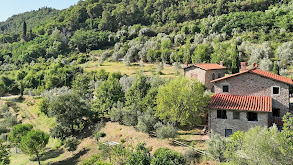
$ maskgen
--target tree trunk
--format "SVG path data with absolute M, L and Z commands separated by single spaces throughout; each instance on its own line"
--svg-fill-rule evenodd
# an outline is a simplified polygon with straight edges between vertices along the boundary
M 74 134 L 74 125 L 72 123 L 71 128 L 71 132 L 73 136 Z
M 41 165 L 39 156 L 40 155 L 36 154 L 39 165 Z

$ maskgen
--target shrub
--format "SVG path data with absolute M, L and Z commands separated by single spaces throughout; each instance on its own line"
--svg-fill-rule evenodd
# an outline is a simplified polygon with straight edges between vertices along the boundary
M 160 148 L 156 150 L 153 156 L 153 158 L 151 162 L 151 165 L 175 165 L 173 164 L 180 165 L 184 165 L 185 163 L 184 156 L 180 153 L 175 151 L 168 148 Z
M 99 132 L 95 133 L 95 139 L 98 141 L 100 137 L 105 137 L 107 135 L 103 132 Z
M 66 149 L 67 147 L 67 151 L 75 151 L 76 150 L 78 145 L 80 144 L 79 140 L 74 137 L 71 136 L 71 137 L 66 138 L 64 142 L 64 145 Z
M 156 133 L 157 137 L 161 139 L 168 138 L 173 138 L 175 137 L 177 133 L 177 129 L 170 124 L 164 125 L 160 124 L 162 123 L 158 123 L 154 126 L 156 130 Z
M 113 164 L 103 161 L 102 162 L 101 156 L 100 156 L 96 154 L 94 155 L 92 155 L 90 159 L 84 161 L 84 163 L 83 161 L 81 165 L 111 165 Z
M 146 132 L 148 132 L 154 129 L 154 123 L 156 123 L 156 117 L 155 117 L 151 114 L 151 110 L 149 110 L 143 114 L 142 115 L 138 117 L 138 123 L 136 127 L 139 131 Z
M 186 151 L 185 149 L 184 156 L 185 159 L 187 164 L 195 164 L 196 160 L 195 161 L 197 154 L 196 156 L 196 152 L 192 149 L 187 149 Z

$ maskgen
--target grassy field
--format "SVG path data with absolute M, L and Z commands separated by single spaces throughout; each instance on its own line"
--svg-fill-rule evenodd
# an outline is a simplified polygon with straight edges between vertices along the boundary
M 87 64 L 82 64 L 86 71 L 90 71 L 102 69 L 105 69 L 106 72 L 120 72 L 127 75 L 134 76 L 139 71 L 141 71 L 146 75 L 150 76 L 156 74 L 156 64 L 152 64 L 144 63 L 144 67 L 141 67 L 139 63 L 133 63 L 130 67 L 126 66 L 124 62 L 104 62 L 102 66 L 100 66 L 99 67 L 98 62 L 89 61 L 91 62 L 85 63 Z M 164 69 L 162 70 L 162 74 L 158 76 L 163 77 L 172 78 L 178 76 L 173 66 L 169 65 L 164 65 Z M 181 68 L 180 73 L 181 74 L 183 74 L 183 70 Z
M 154 137 L 150 137 L 148 133 L 146 133 L 140 132 L 136 130 L 131 126 L 126 126 L 117 124 L 119 123 L 113 122 L 109 122 L 105 124 L 107 125 L 100 131 L 102 131 L 107 135 L 103 138 L 101 138 L 101 141 L 112 141 L 117 142 L 119 143 L 122 139 L 125 140 L 125 144 L 127 145 L 131 145 L 135 146 L 139 143 L 141 142 L 145 142 L 147 147 L 151 147 L 152 149 L 151 154 L 153 154 L 155 150 L 161 147 L 167 147 L 169 148 L 177 151 L 183 153 L 188 148 L 175 145 L 173 144 L 171 139 L 159 139 Z M 207 139 L 207 135 L 203 136 L 204 135 L 198 135 L 186 133 L 184 131 L 180 131 L 178 137 L 174 139 L 176 140 L 180 140 L 187 144 L 193 141 L 194 141 L 195 147 L 199 149 L 206 149 L 205 140 Z M 199 130 L 194 130 L 197 131 Z

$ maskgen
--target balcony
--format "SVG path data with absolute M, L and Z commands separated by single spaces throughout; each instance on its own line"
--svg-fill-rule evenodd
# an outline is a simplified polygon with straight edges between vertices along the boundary
M 282 117 L 269 117 L 268 121 L 268 125 L 271 126 L 275 123 L 277 126 L 283 126 L 283 124 Z

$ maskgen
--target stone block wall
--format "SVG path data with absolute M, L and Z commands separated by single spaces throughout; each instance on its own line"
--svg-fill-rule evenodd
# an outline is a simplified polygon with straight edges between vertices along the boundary
M 243 96 L 269 96 L 273 99 L 272 103 L 273 108 L 279 108 L 280 110 L 280 115 L 281 117 L 286 114 L 289 110 L 289 85 L 286 84 L 275 80 L 264 77 L 251 73 L 246 73 L 213 83 L 215 88 L 215 93 L 218 94 L 245 95 Z M 276 86 L 280 87 L 280 94 L 278 95 L 273 95 L 272 90 L 272 86 Z M 229 91 L 230 92 L 226 93 L 222 91 L 222 86 L 225 85 L 229 85 Z
M 191 78 L 195 78 L 200 82 L 203 84 L 207 83 L 205 81 L 205 79 L 206 71 L 197 67 L 193 66 L 191 66 L 191 67 L 184 69 L 184 76 Z M 196 74 L 196 78 L 195 76 Z
M 233 111 L 226 111 L 227 117 L 227 119 L 218 119 L 217 116 L 217 110 L 209 110 L 209 118 L 208 120 L 209 130 L 214 132 L 223 136 L 225 136 L 225 129 L 232 129 L 232 134 L 233 134 L 238 131 L 247 131 L 249 128 L 261 125 L 262 126 L 268 126 L 268 113 L 264 112 L 258 112 L 258 121 L 248 121 L 247 118 L 247 111 L 239 111 L 240 113 L 240 119 L 233 119 Z

